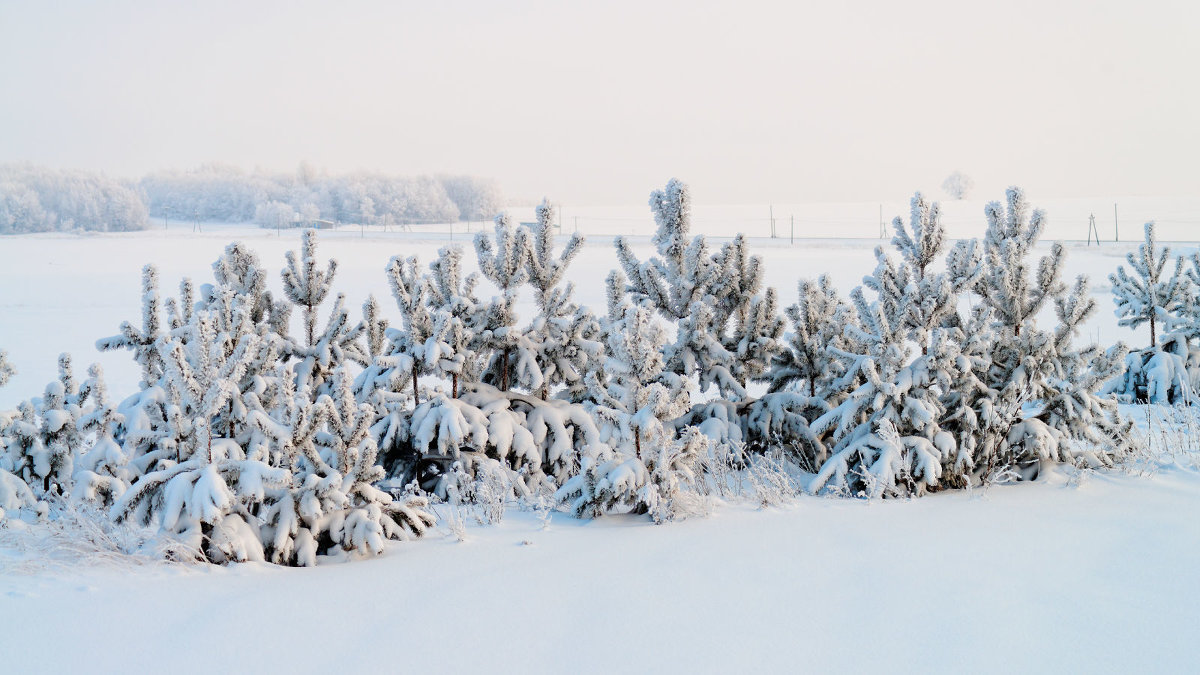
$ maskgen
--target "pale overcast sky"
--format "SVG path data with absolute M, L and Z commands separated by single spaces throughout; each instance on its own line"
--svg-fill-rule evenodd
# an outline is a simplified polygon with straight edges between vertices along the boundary
M 497 177 L 508 196 L 551 196 L 566 203 L 619 204 L 639 202 L 673 175 L 687 180 L 701 203 L 903 200 L 914 189 L 935 190 L 956 167 L 974 177 L 982 197 L 1015 182 L 1040 197 L 1155 195 L 1196 195 L 1200 189 L 1200 14 L 1194 2 L 820 2 L 429 2 L 0 2 L 0 160 L 97 169 L 121 176 L 212 161 L 290 171 L 303 159 L 335 171 L 366 169 L 398 173 L 460 172 Z

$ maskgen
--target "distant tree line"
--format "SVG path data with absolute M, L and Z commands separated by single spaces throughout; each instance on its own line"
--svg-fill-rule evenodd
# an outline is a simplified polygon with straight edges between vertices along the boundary
M 15 233 L 84 230 L 107 231 L 124 231 L 144 229 L 148 226 L 147 208 L 134 185 L 115 180 L 98 173 L 75 170 L 56 170 L 24 164 L 0 165 L 0 233 Z
M 265 227 L 312 226 L 320 221 L 392 225 L 490 220 L 502 207 L 501 193 L 494 180 L 462 175 L 402 177 L 367 172 L 333 175 L 304 163 L 293 173 L 246 172 L 233 166 L 210 164 L 188 171 L 170 170 L 152 172 L 136 182 L 118 181 L 95 172 L 50 169 L 27 164 L 0 165 L 0 233 L 13 233 L 80 230 L 119 231 L 147 229 L 150 218 L 228 222 L 256 222 Z
M 220 165 L 206 165 L 190 171 L 161 171 L 149 174 L 140 181 L 139 186 L 152 217 L 173 216 L 204 221 L 256 222 L 265 227 L 289 226 L 310 226 L 317 221 L 394 225 L 492 219 L 501 208 L 501 194 L 494 180 L 455 175 L 404 177 L 365 172 L 335 175 L 319 171 L 307 164 L 302 164 L 293 174 L 247 173 L 235 167 Z

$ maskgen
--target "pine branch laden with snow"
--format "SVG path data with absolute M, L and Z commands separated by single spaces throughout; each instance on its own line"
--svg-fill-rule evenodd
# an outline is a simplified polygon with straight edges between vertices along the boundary
M 291 367 L 299 388 L 306 389 L 317 394 L 325 392 L 330 374 L 347 361 L 366 366 L 369 362 L 360 340 L 365 330 L 363 322 L 351 323 L 345 304 L 345 296 L 338 293 L 325 326 L 306 346 L 289 340 L 285 348 L 287 355 L 296 360 Z
M 401 421 L 399 429 L 389 439 L 391 463 L 400 460 L 391 473 L 403 483 L 414 479 L 430 479 L 424 488 L 445 497 L 445 486 L 438 481 L 452 463 L 458 462 L 464 475 L 472 478 L 484 459 L 496 460 L 509 474 L 505 481 L 518 497 L 534 493 L 544 485 L 555 487 L 578 471 L 584 458 L 598 453 L 600 432 L 585 406 L 556 399 L 544 401 L 535 396 L 503 391 L 482 383 L 465 385 L 458 399 L 441 394 L 421 404 Z M 439 468 L 442 473 L 422 477 L 420 466 Z

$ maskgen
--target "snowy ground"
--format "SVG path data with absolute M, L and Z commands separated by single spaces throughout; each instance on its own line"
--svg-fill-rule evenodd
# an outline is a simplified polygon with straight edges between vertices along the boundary
M 444 531 L 420 542 L 393 545 L 381 559 L 303 570 L 247 565 L 224 567 L 56 565 L 22 549 L 23 533 L 0 532 L 0 650 L 4 672 L 123 671 L 352 671 L 356 668 L 464 672 L 703 672 L 868 670 L 1152 672 L 1193 670 L 1200 587 L 1200 473 L 1192 461 L 1147 475 L 1058 473 L 1041 482 L 877 504 L 804 497 L 788 507 L 720 506 L 710 518 L 657 527 L 638 517 L 579 522 L 559 513 L 545 530 L 534 514 L 511 510 L 499 526 L 469 528 L 465 543 Z M 0 392 L 0 409 L 38 392 L 54 376 L 57 353 L 72 351 L 79 372 L 94 359 L 104 363 L 114 395 L 131 391 L 138 375 L 125 353 L 96 355 L 94 339 L 116 333 L 120 320 L 140 321 L 140 265 L 158 263 L 166 294 L 184 274 L 206 282 L 211 262 L 232 238 L 243 239 L 276 269 L 300 237 L 239 226 L 207 226 L 203 235 L 177 230 L 115 235 L 35 235 L 0 239 L 6 262 L 0 269 L 0 345 L 22 373 Z M 428 261 L 448 237 L 438 233 L 402 233 L 326 232 L 319 251 L 341 263 L 335 285 L 355 307 L 372 291 L 390 308 L 383 269 L 390 256 L 415 254 Z M 874 240 L 759 240 L 754 241 L 784 305 L 792 303 L 798 277 L 830 273 L 845 294 L 873 265 Z M 1105 279 L 1134 243 L 1090 247 L 1070 243 L 1068 274 L 1090 273 L 1102 309 L 1089 330 L 1104 343 L 1145 338 L 1116 327 Z M 584 303 L 603 308 L 603 275 L 614 265 L 609 236 L 594 236 L 571 273 Z M 1171 443 L 1195 446 L 1195 438 L 1171 431 Z
M 1194 672 L 1200 580 L 1200 474 L 1176 467 L 1152 477 L 1100 474 L 1068 486 L 1065 471 L 1047 481 L 904 501 L 873 503 L 807 498 L 785 508 L 722 507 L 710 518 L 654 527 L 643 518 L 609 518 L 587 523 L 557 514 L 547 529 L 531 514 L 512 511 L 499 526 L 469 528 L 465 543 L 443 532 L 420 542 L 394 545 L 378 559 L 309 569 L 285 569 L 263 564 L 215 567 L 76 568 L 26 574 L 7 572 L 0 557 L 0 644 L 7 672 L 141 672 L 165 668 L 175 672 L 350 672 L 387 668 L 402 672 Z

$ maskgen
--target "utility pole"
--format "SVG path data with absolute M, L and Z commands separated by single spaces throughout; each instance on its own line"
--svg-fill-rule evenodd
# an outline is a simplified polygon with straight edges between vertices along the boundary
M 168 221 L 170 210 L 171 210 L 169 206 L 165 206 L 164 209 L 164 230 L 168 229 Z
M 1090 247 L 1094 232 L 1096 243 L 1099 246 L 1100 240 L 1095 220 L 1095 215 L 1091 214 L 1089 218 L 1088 243 Z
M 882 204 L 879 204 L 879 239 L 885 239 L 886 235 L 885 227 L 883 219 L 883 213 Z
M 794 246 L 794 214 L 792 214 L 790 218 L 790 244 Z
M 770 227 L 770 234 L 771 238 L 776 238 L 775 221 L 773 214 L 773 204 L 768 208 L 770 209 L 769 213 Z
M 1118 204 L 1114 203 L 1114 241 L 1119 243 L 1119 227 L 1118 218 L 1117 205 Z

